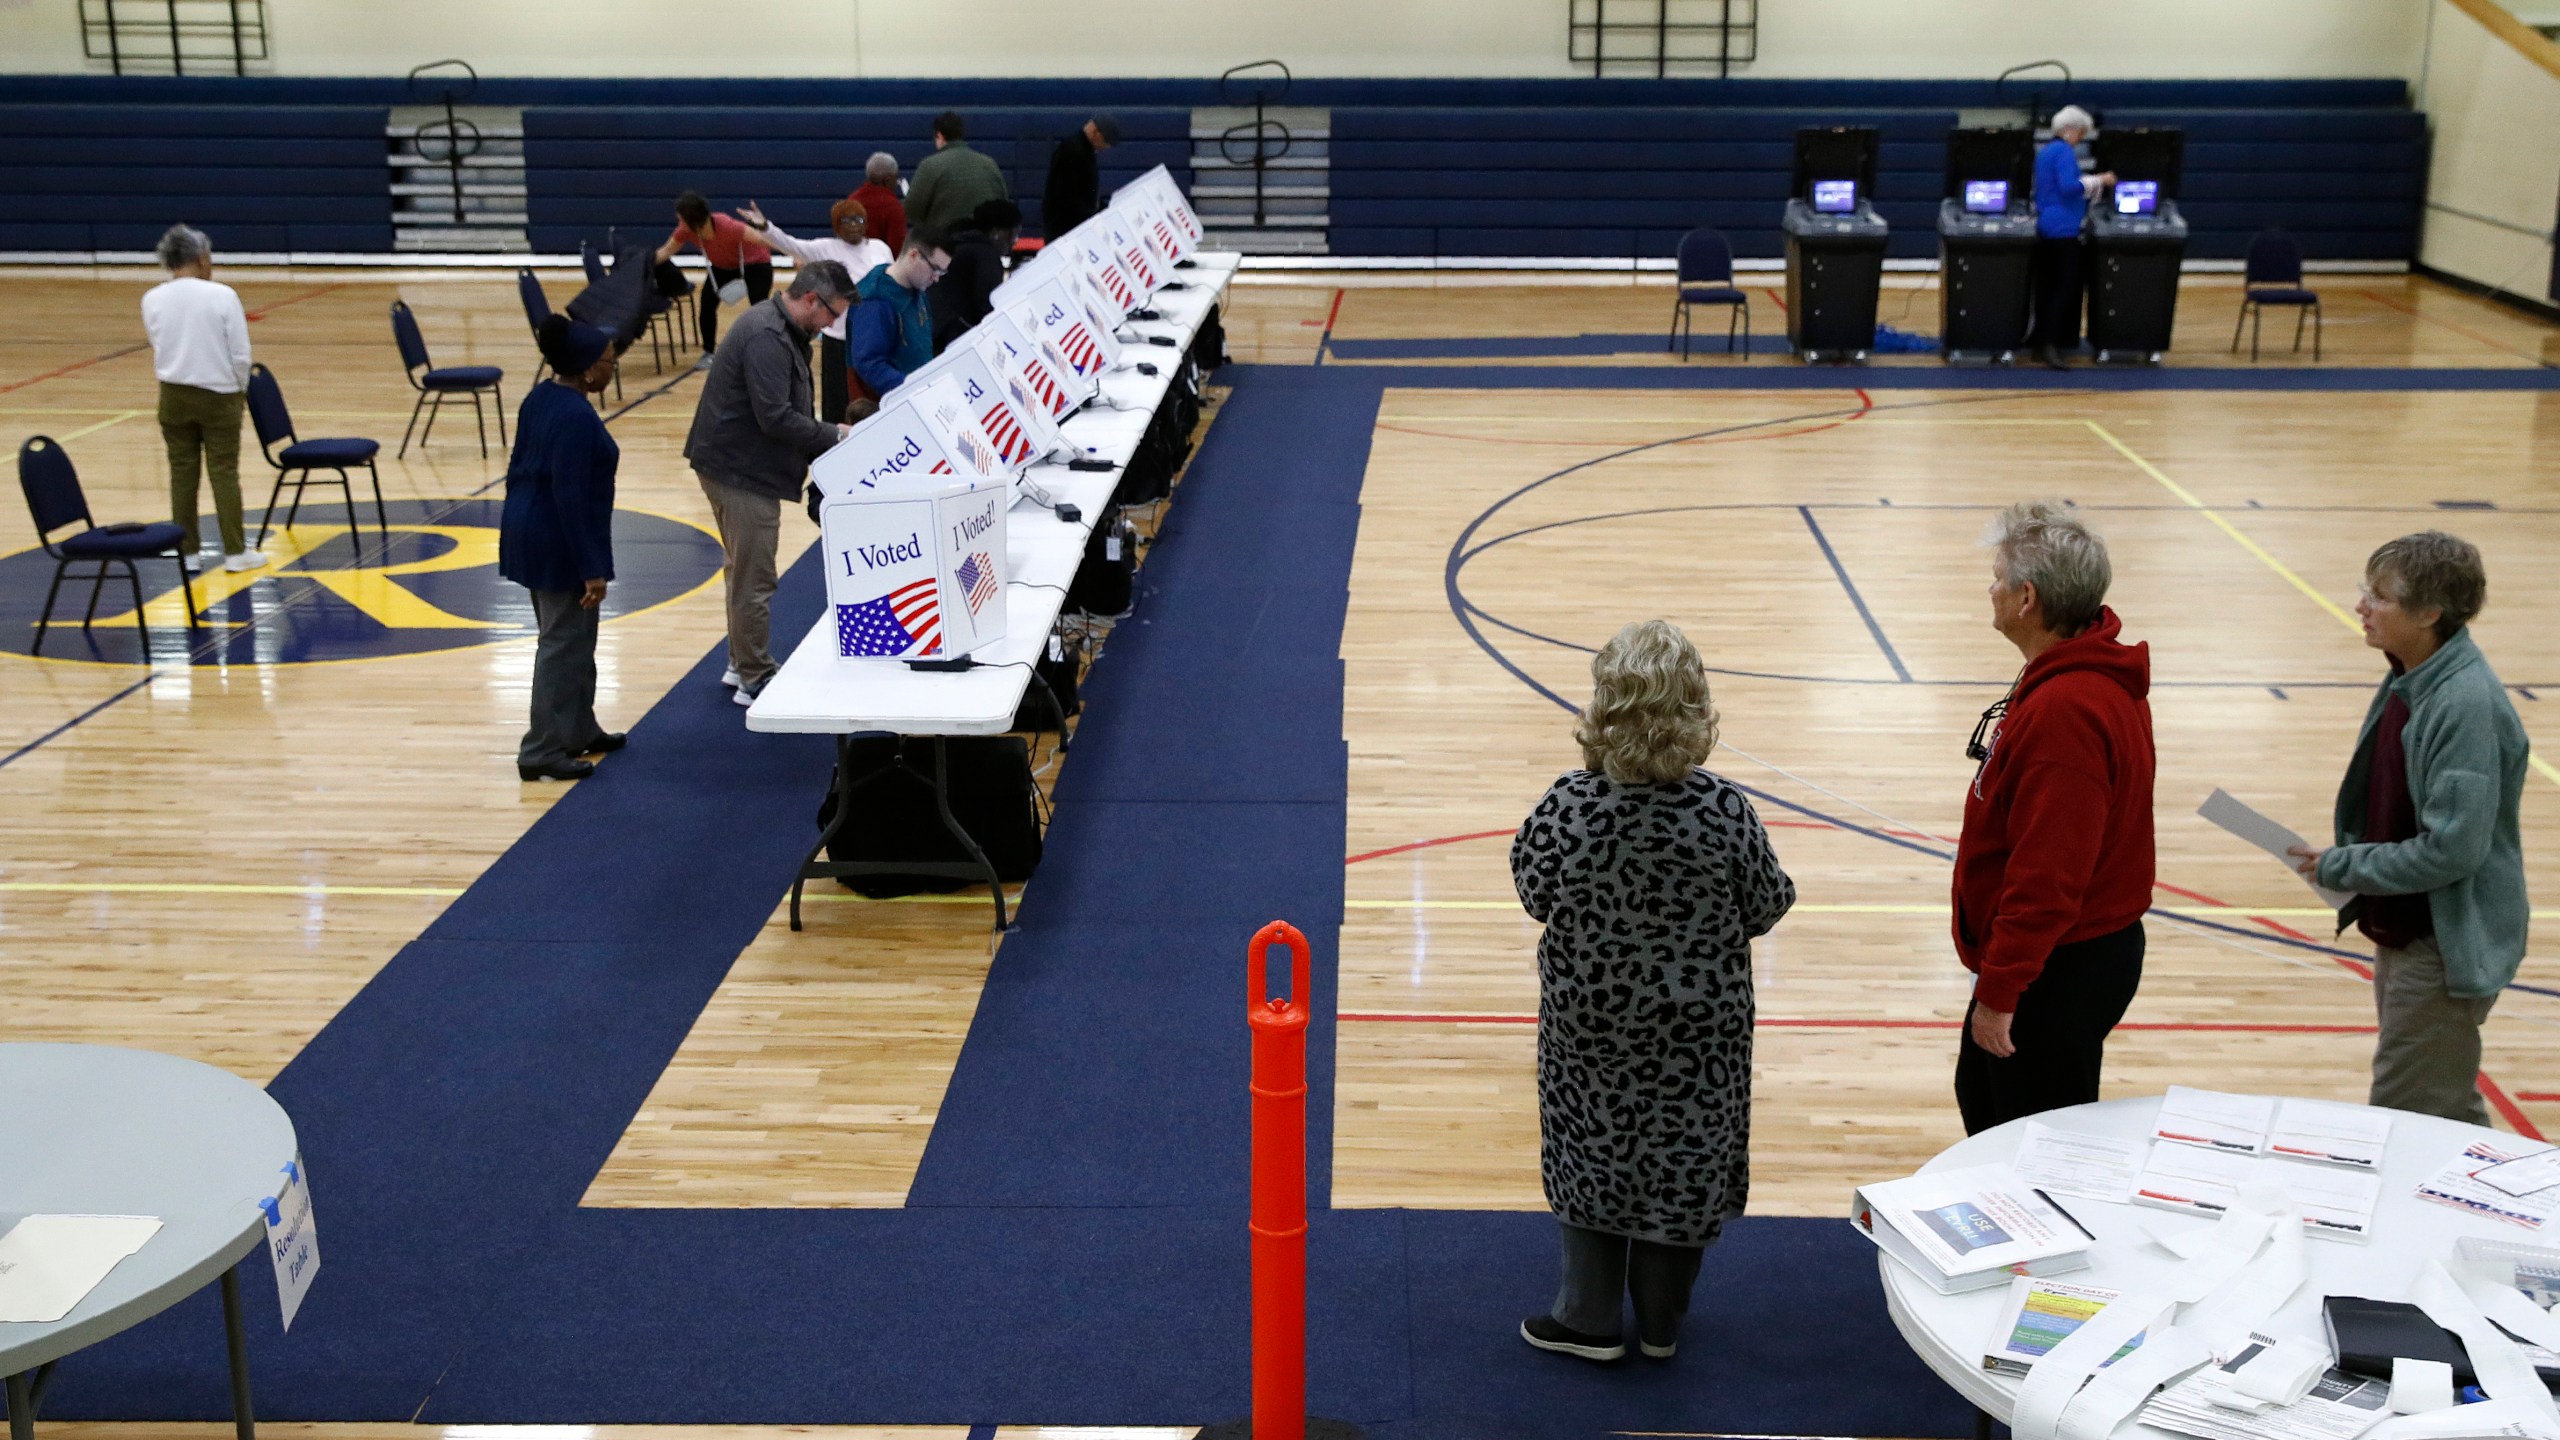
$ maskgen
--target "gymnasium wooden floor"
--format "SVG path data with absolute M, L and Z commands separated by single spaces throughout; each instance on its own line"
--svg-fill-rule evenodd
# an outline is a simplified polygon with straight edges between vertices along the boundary
M 2481 543 L 2493 585 L 2477 634 L 2537 740 L 2560 743 L 2554 578 L 2560 535 L 2560 401 L 2545 393 L 1856 391 L 1840 390 L 1389 390 L 1373 440 L 1344 650 L 1351 774 L 1333 1175 L 1336 1206 L 1539 1208 L 1533 1071 L 1534 931 L 1509 896 L 1506 837 L 1548 781 L 1577 762 L 1564 710 L 1498 665 L 1453 619 L 1444 581 L 1455 541 L 1480 519 L 1459 581 L 1493 647 L 1565 701 L 1587 691 L 1587 651 L 1627 620 L 1663 614 L 1685 627 L 1713 667 L 1726 744 L 1710 764 L 1756 789 L 1802 901 L 1761 949 L 1754 1211 L 1829 1216 L 1858 1181 L 1907 1171 L 1959 1136 L 1947 1081 L 1967 984 L 1945 937 L 1945 862 L 1830 821 L 1942 847 L 1959 820 L 1966 733 L 2017 668 L 1988 623 L 1981 527 L 1999 504 L 2054 493 L 2087 508 L 2110 539 L 2128 634 L 2153 646 L 2163 907 L 2221 928 L 2154 919 L 2144 990 L 2109 1055 L 2110 1094 L 2189 1084 L 2360 1099 L 2372 1021 L 2368 986 L 2349 966 L 2296 943 L 2330 938 L 2307 890 L 2191 815 L 2216 784 L 2316 832 L 2380 663 L 2342 620 L 2374 543 L 2436 525 Z M 531 648 L 520 639 L 345 663 L 120 666 L 30 659 L 0 636 L 0 977 L 9 1038 L 145 1045 L 266 1079 L 563 791 L 514 779 Z M 776 916 L 739 962 L 586 1196 L 590 1206 L 898 1206 L 914 1173 L 993 950 L 979 902 L 887 903 L 824 895 L 799 936 Z M 532 359 L 511 278 L 228 271 L 307 432 L 395 438 L 409 407 L 383 315 L 395 294 L 417 310 L 439 362 L 506 365 L 515 398 Z M 162 517 L 167 489 L 135 307 L 145 274 L 1 273 L 0 421 L 66 442 L 101 520 Z M 1547 286 L 1449 277 L 1440 282 L 1240 284 L 1227 323 L 1237 360 L 1309 364 L 1322 341 L 1656 331 L 1669 287 L 1605 277 Z M 2560 360 L 2560 331 L 2420 280 L 2332 277 L 2328 365 L 2506 367 Z M 2488 1024 L 2488 1070 L 2509 1128 L 2560 1128 L 2560 963 L 2536 955 Z M 599 656 L 606 723 L 634 721 L 721 633 L 713 582 L 606 626 Z M 642 359 L 627 373 L 622 438 L 622 505 L 701 527 L 709 517 L 677 452 L 695 383 Z M 394 501 L 462 498 L 504 471 L 449 418 L 430 447 L 382 467 Z M 2525 797 L 2526 856 L 2535 893 L 2560 908 L 2560 772 L 2542 766 Z M 2183 300 L 2178 364 L 2225 363 L 2235 287 L 2203 280 Z M 210 1438 L 217 1427 L 63 1425 L 64 1440 Z M 277 1436 L 413 1437 L 410 1427 L 276 1426 Z M 1884 313 L 1927 331 L 1933 295 L 1891 292 Z M 33 545 L 23 509 L 0 505 L 0 554 Z M 959 1429 L 794 1432 L 962 1440 Z M 243 466 L 254 515 L 267 475 L 250 446 Z M 1525 364 L 1679 364 L 1631 354 Z M 786 521 L 786 562 L 813 531 Z

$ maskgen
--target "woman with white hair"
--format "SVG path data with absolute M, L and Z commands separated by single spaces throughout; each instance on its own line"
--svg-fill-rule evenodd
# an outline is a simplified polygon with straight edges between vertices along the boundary
M 2051 368 L 2064 368 L 2081 343 L 2081 313 L 2085 288 L 2083 232 L 2088 200 L 2115 179 L 2112 174 L 2081 175 L 2076 147 L 2094 131 L 2094 121 L 2087 110 L 2068 104 L 2055 112 L 2050 122 L 2052 137 L 2037 155 L 2033 175 L 2038 234 L 2034 252 L 2034 308 L 2030 339 L 2037 359 Z
M 170 466 L 171 518 L 199 548 L 186 549 L 183 563 L 190 572 L 219 557 L 227 571 L 244 572 L 267 564 L 267 557 L 247 543 L 239 485 L 240 433 L 252 356 L 244 311 L 235 290 L 214 280 L 210 241 L 203 232 L 182 223 L 171 227 L 157 244 L 157 258 L 172 277 L 144 294 L 141 310 L 159 384 L 157 414 Z M 199 537 L 199 498 L 209 480 L 218 519 L 219 548 Z
M 1961 961 L 1976 977 L 1955 1071 L 1954 1089 L 1968 1135 L 2030 1114 L 2098 1100 L 2104 1044 L 2138 987 L 2145 944 L 2142 922 L 2155 882 L 2154 769 L 2147 645 L 2120 642 L 2121 620 L 2103 603 L 2112 575 L 2105 544 L 2075 511 L 2055 501 L 2028 501 L 2006 507 L 1990 528 L 1992 623 L 2026 661 L 2007 695 L 1985 711 L 1966 750 L 1978 767 L 1967 795 L 1953 878 L 1953 940 Z
M 1562 1228 L 1562 1283 L 1550 1312 L 1524 1320 L 1520 1334 L 1534 1347 L 1603 1362 L 1624 1356 L 1623 1308 L 1631 1296 L 1640 1348 L 1649 1358 L 1670 1358 L 1704 1251 L 1747 1200 L 1754 1009 L 1750 941 L 1772 929 L 1796 898 L 1753 807 L 1740 788 L 1700 767 L 1716 743 L 1717 721 L 1699 654 L 1672 624 L 1654 619 L 1622 628 L 1593 661 L 1594 697 L 1574 728 L 1586 766 L 1556 780 L 1518 831 L 1511 855 L 1516 888 L 1526 911 L 1541 923 L 1538 1056 L 1543 1187 Z

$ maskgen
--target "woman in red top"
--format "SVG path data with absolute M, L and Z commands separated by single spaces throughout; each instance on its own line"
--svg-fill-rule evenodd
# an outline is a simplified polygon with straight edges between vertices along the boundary
M 669 239 L 655 252 L 654 259 L 663 268 L 687 245 L 699 246 L 708 262 L 710 274 L 702 286 L 697 304 L 703 355 L 701 365 L 707 367 L 716 343 L 717 319 L 721 286 L 744 280 L 746 303 L 760 303 L 770 295 L 773 275 L 770 250 L 742 221 L 727 215 L 714 215 L 701 193 L 688 190 L 677 197 L 674 206 L 678 222 Z
M 2097 1100 L 2105 1040 L 2129 1006 L 2139 982 L 2155 865 L 2153 818 L 2154 747 L 2148 702 L 2148 645 L 2120 643 L 2121 621 L 2102 603 L 2112 575 L 2104 543 L 2074 512 L 2054 502 L 2022 502 L 2003 511 L 1991 528 L 1993 627 L 2018 648 L 2026 663 L 2008 695 L 1988 711 L 1967 753 L 1980 764 L 1966 801 L 1953 884 L 1953 938 L 1961 960 L 1977 977 L 1956 1067 L 1955 1093 L 1969 1135 L 2030 1114 Z

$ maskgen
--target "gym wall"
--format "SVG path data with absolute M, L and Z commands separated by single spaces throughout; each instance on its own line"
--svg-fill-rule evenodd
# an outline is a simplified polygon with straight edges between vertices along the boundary
M 1111 5 L 1059 4 L 1051 0 L 809 0 L 791 7 L 732 9 L 686 0 L 444 0 L 400 5 L 379 0 L 266 0 L 275 48 L 264 73 L 292 76 L 400 75 L 421 62 L 459 55 L 490 76 L 831 76 L 835 77 L 1212 76 L 1230 65 L 1271 55 L 1307 76 L 1562 77 L 1588 72 L 1566 60 L 1567 0 L 1123 0 Z M 2419 60 L 2424 7 L 2400 0 L 2130 0 L 2097 6 L 2066 0 L 1762 0 L 1758 59 L 1735 74 L 1758 78 L 1982 78 L 2017 62 L 2059 57 L 2083 77 L 2158 78 L 2409 77 Z M 14 73 L 76 74 L 105 68 L 82 57 L 77 0 L 18 0 L 0 7 L 0 64 Z
M 2418 105 L 2430 113 L 2435 133 L 2420 260 L 2427 266 L 2478 284 L 2545 303 L 2560 301 L 2554 282 L 2552 231 L 2560 212 L 2560 47 L 2482 1 L 2428 0 L 2431 19 L 2415 89 Z

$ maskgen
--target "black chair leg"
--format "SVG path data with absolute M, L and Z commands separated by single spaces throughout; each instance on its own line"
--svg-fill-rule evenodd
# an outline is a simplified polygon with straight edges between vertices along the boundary
M 2260 347 L 2264 305 L 2253 308 L 2251 330 L 2251 357 L 2254 364 L 2260 357 Z
M 475 390 L 468 393 L 475 412 L 475 423 L 478 433 L 480 452 L 485 461 L 488 454 L 486 433 L 487 429 L 486 416 L 481 399 L 481 392 Z
M 2322 343 L 2325 327 L 2325 317 L 2319 304 L 2315 302 L 2311 308 L 2312 316 L 2315 364 L 2322 359 Z
M 104 580 L 108 572 L 107 561 L 101 560 L 96 562 L 97 567 L 92 577 L 93 582 L 92 594 L 89 600 L 82 626 L 84 632 L 90 629 L 100 600 Z
M 262 547 L 272 525 L 273 513 L 286 481 L 286 471 L 279 470 L 256 537 L 252 543 L 252 549 Z
M 1742 363 L 1748 363 L 1752 352 L 1752 320 L 1750 305 L 1747 300 L 1739 307 L 1741 314 L 1743 342 Z
M 1729 307 L 1728 332 L 1728 355 L 1736 354 L 1736 334 L 1741 321 L 1742 306 Z
M 2236 353 L 2242 332 L 2249 319 L 2251 304 L 2245 295 L 2235 319 L 2234 332 L 2229 349 L 2229 353 Z
M 309 471 L 298 472 L 295 483 L 296 495 L 289 509 L 285 528 L 288 533 L 298 520 L 299 506 L 305 496 L 309 480 Z
M 510 444 L 507 429 L 507 422 L 504 410 L 502 385 L 493 382 L 490 391 L 492 408 L 495 413 L 500 434 L 501 448 L 507 448 Z
M 424 429 L 420 432 L 419 443 L 422 448 L 431 441 L 432 427 L 440 415 L 442 406 L 446 398 L 445 392 L 437 391 L 432 394 L 432 403 L 428 407 Z
M 419 393 L 411 416 L 396 458 L 404 458 L 411 441 L 411 434 L 416 430 L 421 412 L 425 408 L 430 397 L 428 392 L 422 389 Z M 433 423 L 431 417 L 428 422 L 430 431 Z
M 187 607 L 186 620 L 187 627 L 191 632 L 202 628 L 193 595 L 191 579 L 186 569 L 184 552 L 178 552 L 177 564 L 183 599 Z
M 126 571 L 134 602 L 134 612 L 140 637 L 140 657 L 143 664 L 149 665 L 151 658 L 149 628 L 143 612 L 143 598 L 138 579 L 138 569 L 131 559 L 123 559 L 121 563 Z
M 378 471 L 373 461 L 368 459 L 366 463 L 372 486 L 378 524 L 383 541 L 385 558 L 387 563 L 389 542 L 387 518 L 387 512 L 380 487 Z M 353 511 L 351 502 L 349 511 L 352 523 Z
M 1680 317 L 1683 308 L 1676 297 L 1666 338 L 1666 353 L 1676 349 Z
M 40 654 L 54 604 L 69 564 L 69 559 L 57 560 L 57 567 L 45 601 L 30 654 Z

